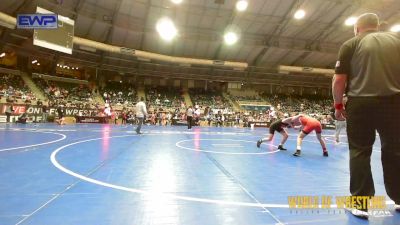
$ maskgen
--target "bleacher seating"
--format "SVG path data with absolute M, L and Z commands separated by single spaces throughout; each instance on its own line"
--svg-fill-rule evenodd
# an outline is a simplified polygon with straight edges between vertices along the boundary
M 224 98 L 220 92 L 211 90 L 197 89 L 190 89 L 189 92 L 192 102 L 196 107 L 197 105 L 201 108 L 209 107 L 212 109 L 226 109 L 229 111 L 233 111 L 232 109 L 232 105 Z
M 111 81 L 106 84 L 106 85 L 101 91 L 104 101 L 109 103 L 112 105 L 128 107 L 133 107 L 135 103 L 136 105 L 137 99 L 137 93 L 133 85 L 128 83 L 124 83 Z
M 67 105 L 71 106 L 94 104 L 92 97 L 92 92 L 88 86 L 86 85 L 71 83 L 61 82 L 46 80 L 39 78 L 33 78 L 34 81 L 38 87 L 42 89 L 45 94 L 50 101 L 51 102 L 62 102 Z
M 330 110 L 333 104 L 333 99 L 326 97 L 307 95 L 309 96 L 287 95 L 274 95 L 264 94 L 263 97 L 265 99 L 269 102 L 279 111 L 284 113 L 293 114 L 302 113 L 312 115 L 330 115 Z
M 20 76 L 16 75 L 0 73 L 0 99 L 5 98 L 7 102 L 20 103 L 32 103 L 32 101 L 36 100 L 36 97 L 24 82 L 22 78 Z
M 180 90 L 170 87 L 154 87 L 152 88 L 147 88 L 146 93 L 146 99 L 150 107 L 157 109 L 160 108 L 166 109 L 177 108 L 185 107 L 184 99 Z

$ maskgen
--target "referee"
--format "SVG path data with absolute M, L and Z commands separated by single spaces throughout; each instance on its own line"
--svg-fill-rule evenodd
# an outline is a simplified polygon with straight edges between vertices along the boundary
M 379 26 L 379 20 L 376 14 L 368 13 L 360 16 L 354 27 L 355 37 L 345 42 L 341 47 L 335 69 L 335 75 L 333 81 L 333 93 L 336 119 L 341 119 L 347 115 L 347 130 L 350 153 L 350 191 L 353 196 L 373 196 L 375 192 L 370 163 L 371 154 L 377 131 L 381 140 L 382 161 L 385 187 L 388 195 L 395 203 L 396 212 L 400 212 L 400 134 L 398 130 L 400 126 L 400 33 L 378 32 Z M 368 219 L 368 209 L 356 205 L 351 210 L 352 215 Z M 346 109 L 344 109 L 342 100 L 344 92 L 347 92 L 348 98 Z
M 187 122 L 189 131 L 192 127 L 193 121 L 193 117 L 194 111 L 192 107 L 193 106 L 189 106 L 189 107 L 186 112 Z

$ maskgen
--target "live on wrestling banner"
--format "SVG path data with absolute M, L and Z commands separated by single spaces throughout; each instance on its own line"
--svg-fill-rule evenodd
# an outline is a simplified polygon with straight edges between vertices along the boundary
M 42 114 L 42 106 L 31 105 L 15 104 L 13 106 L 14 111 L 11 116 L 11 121 L 16 120 L 18 116 L 26 112 L 29 117 L 34 117 L 40 121 Z M 98 111 L 97 109 L 81 109 L 68 107 L 64 107 L 65 116 L 75 117 L 80 114 L 85 115 L 89 115 L 93 114 L 97 115 Z M 96 117 L 79 117 L 79 122 L 92 123 L 105 123 L 104 118 Z M 6 122 L 6 111 L 11 104 L 0 104 L 0 122 Z M 56 116 L 57 108 L 53 107 L 48 107 L 48 114 L 51 115 Z
M 34 105 L 30 105 L 14 104 L 13 107 L 14 111 L 13 113 L 14 115 L 18 115 L 22 114 L 26 112 L 29 116 L 40 116 L 42 113 L 42 107 L 40 106 Z M 64 107 L 64 110 L 65 116 L 74 116 L 80 114 L 78 113 L 89 115 L 93 113 L 97 114 L 99 110 L 95 109 L 81 109 L 68 107 Z M 5 113 L 10 104 L 0 104 L 0 115 L 5 115 Z M 49 107 L 48 110 L 48 114 L 51 115 L 56 115 L 57 109 L 56 107 Z
M 364 209 L 368 209 L 370 214 L 377 217 L 390 216 L 392 215 L 388 209 L 385 196 L 331 196 L 328 195 L 324 196 L 288 196 L 288 205 L 290 210 L 295 210 L 296 213 L 303 212 L 310 213 L 310 211 L 313 213 L 318 213 L 322 210 L 328 210 L 331 212 L 335 213 L 334 209 L 335 210 L 350 209 L 356 209 L 360 210 Z

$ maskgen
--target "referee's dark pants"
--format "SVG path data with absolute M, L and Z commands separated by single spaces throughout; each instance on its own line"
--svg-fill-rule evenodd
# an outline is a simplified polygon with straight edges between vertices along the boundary
M 192 116 L 187 116 L 188 129 L 191 129 L 192 128 L 192 124 L 193 118 Z
M 6 113 L 6 122 L 9 123 L 10 121 L 10 119 L 11 113 L 7 112 Z
M 375 192 L 371 169 L 370 161 L 377 130 L 381 141 L 381 158 L 383 167 L 384 181 L 387 194 L 396 204 L 400 204 L 400 130 L 400 94 L 391 96 L 383 97 L 349 97 L 346 107 L 347 117 L 347 129 L 350 152 L 350 191 L 353 196 L 373 196 Z
M 137 117 L 138 121 L 138 125 L 136 129 L 136 133 L 140 133 L 141 129 L 144 119 L 144 117 Z

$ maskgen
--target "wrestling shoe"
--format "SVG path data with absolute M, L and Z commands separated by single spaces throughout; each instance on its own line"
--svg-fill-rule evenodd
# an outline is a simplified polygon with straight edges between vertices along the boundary
M 399 204 L 395 204 L 394 207 L 395 211 L 399 212 L 400 214 L 400 205 Z
M 285 147 L 284 149 L 282 145 L 279 145 L 278 148 L 280 150 L 286 151 L 287 149 Z
M 367 211 L 363 211 L 358 209 L 352 208 L 345 208 L 345 210 L 346 210 L 352 214 L 353 215 L 359 218 L 368 220 L 369 216 L 368 212 Z
M 328 151 L 323 151 L 323 155 L 324 157 L 328 157 L 329 155 L 328 156 Z
M 296 152 L 292 155 L 298 157 L 301 155 L 301 150 L 296 150 Z
M 262 140 L 258 140 L 257 142 L 257 146 L 259 149 L 262 142 Z

